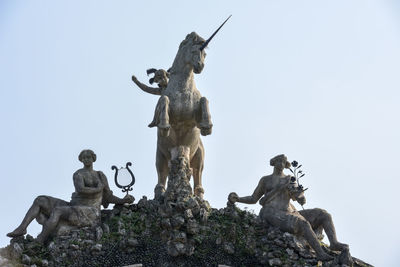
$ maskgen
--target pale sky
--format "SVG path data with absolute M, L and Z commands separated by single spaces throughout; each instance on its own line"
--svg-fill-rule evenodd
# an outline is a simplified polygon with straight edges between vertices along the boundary
M 170 68 L 181 41 L 193 30 L 206 39 L 232 13 L 230 20 L 209 45 L 203 73 L 195 76 L 198 89 L 209 101 L 214 127 L 212 135 L 202 138 L 206 153 L 203 181 L 206 199 L 216 208 L 224 207 L 229 193 L 235 191 L 241 196 L 250 195 L 261 177 L 272 172 L 268 159 L 283 153 L 303 164 L 303 170 L 307 173 L 302 182 L 308 188 L 306 208 L 322 207 L 332 214 L 337 230 L 339 240 L 349 244 L 352 255 L 377 266 L 397 266 L 400 261 L 400 216 L 395 207 L 400 186 L 400 173 L 397 169 L 400 147 L 400 92 L 400 4 L 395 0 L 277 1 L 141 1 L 0 1 L 0 112 L 2 128 L 0 135 L 1 198 L 0 247 L 6 246 L 10 240 L 5 236 L 19 224 L 35 197 L 43 194 L 69 200 L 73 190 L 72 175 L 81 165 L 77 158 L 81 149 L 90 148 L 97 153 L 95 169 L 103 171 L 108 177 L 114 193 L 122 198 L 123 194 L 113 183 L 112 165 L 121 166 L 132 160 L 136 183 L 132 193 L 138 201 L 144 194 L 151 198 L 157 179 L 155 167 L 156 129 L 146 127 L 151 122 L 158 97 L 141 92 L 130 79 L 133 73 L 143 82 L 147 82 L 146 68 Z M 34 221 L 27 231 L 35 237 L 41 228 Z M 260 205 L 238 205 L 259 212 Z

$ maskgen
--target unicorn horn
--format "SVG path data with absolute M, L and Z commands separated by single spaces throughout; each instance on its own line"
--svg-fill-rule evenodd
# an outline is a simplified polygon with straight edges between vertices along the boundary
M 217 33 L 230 18 L 233 15 L 230 15 L 222 24 L 211 36 L 209 39 L 207 39 L 205 43 L 200 47 L 200 51 L 201 51 L 206 47 L 207 47 L 208 44 L 213 38 Z

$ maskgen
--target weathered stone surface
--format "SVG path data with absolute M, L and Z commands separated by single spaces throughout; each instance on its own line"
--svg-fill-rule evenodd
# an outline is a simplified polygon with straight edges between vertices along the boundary
M 79 245 L 75 244 L 70 244 L 70 248 L 73 250 L 79 250 Z
M 294 170 L 290 169 L 291 165 L 286 156 L 282 154 L 271 159 L 269 164 L 275 168 L 272 174 L 261 178 L 252 196 L 240 197 L 234 192 L 230 193 L 227 200 L 232 204 L 239 202 L 250 204 L 255 203 L 259 201 L 263 207 L 260 212 L 260 219 L 280 229 L 285 230 L 291 233 L 297 233 L 299 237 L 307 240 L 307 244 L 312 247 L 319 259 L 323 261 L 333 260 L 331 256 L 327 254 L 321 246 L 318 237 L 323 230 L 326 232 L 331 244 L 330 249 L 337 251 L 347 250 L 349 245 L 338 242 L 334 225 L 330 214 L 321 209 L 310 209 L 297 211 L 290 201 L 295 199 L 301 206 L 306 203 L 303 187 L 298 184 L 298 179 L 303 176 L 302 171 L 298 171 L 298 162 L 293 161 Z M 276 236 L 269 233 L 268 239 L 273 240 L 279 246 L 283 248 L 287 248 L 288 243 L 285 239 L 289 236 Z M 286 175 L 282 171 L 288 167 L 294 176 Z M 293 248 L 297 247 L 296 241 L 293 240 L 289 245 Z M 306 257 L 307 253 L 304 251 L 299 251 L 301 256 Z
M 97 244 L 95 245 L 91 248 L 92 253 L 93 252 L 100 252 L 102 249 L 102 244 Z
M 102 226 L 103 234 L 109 234 L 110 230 L 108 224 L 103 223 Z
M 11 266 L 11 265 L 8 259 L 4 258 L 5 257 L 0 256 L 0 267 L 4 267 Z
M 201 47 L 206 41 L 194 32 L 191 32 L 181 43 L 174 61 L 169 71 L 159 70 L 152 70 L 156 76 L 150 80 L 158 82 L 160 88 L 151 88 L 139 82 L 135 76 L 132 76 L 132 80 L 143 90 L 150 93 L 160 95 L 156 108 L 153 121 L 149 125 L 149 127 L 158 127 L 157 142 L 157 159 L 156 164 L 158 176 L 158 183 L 155 188 L 155 198 L 162 201 L 165 190 L 167 177 L 171 170 L 169 163 L 170 159 L 175 157 L 175 149 L 182 146 L 190 148 L 187 154 L 189 161 L 193 163 L 193 172 L 189 176 L 193 174 L 194 186 L 194 194 L 202 199 L 204 192 L 202 185 L 202 173 L 204 158 L 204 148 L 200 138 L 201 133 L 203 136 L 211 134 L 213 125 L 211 121 L 211 117 L 208 105 L 208 100 L 200 94 L 196 87 L 194 79 L 194 73 L 201 73 L 204 67 L 205 53 Z M 191 188 L 182 188 L 181 192 L 191 193 Z
M 270 266 L 282 266 L 282 261 L 278 258 L 272 258 L 274 259 L 270 259 L 268 262 Z
M 18 243 L 15 243 L 11 244 L 11 252 L 13 256 L 14 257 L 16 258 L 21 256 L 23 251 L 23 245 Z
M 228 242 L 229 243 L 224 243 L 223 247 L 224 251 L 228 253 L 229 254 L 234 254 L 235 252 L 235 250 L 233 244 Z
M 166 247 L 168 254 L 175 257 L 182 255 L 193 255 L 195 248 L 195 240 L 200 231 L 200 224 L 205 224 L 209 215 L 210 207 L 208 202 L 197 196 L 193 195 L 189 181 L 191 173 L 191 170 L 189 162 L 188 149 L 184 147 L 179 147 L 174 150 L 174 156 L 169 163 L 170 169 L 168 184 L 167 189 L 163 197 L 163 201 L 156 209 L 162 218 L 160 224 L 162 229 L 164 229 L 161 233 L 161 239 L 166 243 Z
M 48 246 L 49 247 L 47 247 L 49 251 L 54 251 L 56 248 L 55 242 L 51 241 Z
M 343 250 L 339 256 L 338 259 L 339 264 L 350 266 L 351 266 L 355 263 L 354 262 L 352 258 L 348 249 L 344 250 Z
M 191 219 L 187 221 L 187 230 L 186 228 L 187 233 L 194 235 L 198 234 L 200 230 L 200 227 L 197 221 Z
M 192 219 L 193 218 L 193 214 L 191 209 L 187 209 L 187 211 L 186 209 L 184 215 L 187 220 Z
M 185 223 L 185 219 L 183 217 L 179 215 L 175 215 L 175 216 L 171 218 L 171 224 L 173 229 L 178 229 Z
M 73 230 L 62 236 L 55 236 L 46 248 L 30 236 L 13 238 L 9 247 L 0 251 L 0 255 L 9 260 L 19 262 L 30 260 L 30 264 L 45 266 L 47 261 L 49 267 L 62 266 L 122 266 L 140 262 L 145 266 L 215 266 L 222 263 L 231 266 L 314 266 L 318 264 L 315 253 L 302 238 L 280 231 L 278 227 L 273 227 L 252 213 L 238 209 L 234 204 L 230 203 L 223 209 L 212 209 L 208 202 L 192 193 L 189 181 L 191 170 L 185 147 L 175 152 L 176 157 L 171 160 L 168 187 L 161 202 L 143 197 L 138 204 L 125 207 L 117 205 L 111 210 L 102 210 L 100 226 L 83 227 L 78 230 Z M 354 267 L 369 266 L 361 261 L 351 257 L 349 253 L 339 253 L 324 247 L 325 252 L 335 259 L 323 262 L 324 266 L 349 265 L 353 259 Z
M 137 239 L 135 238 L 129 238 L 127 241 L 127 245 L 130 247 L 135 247 L 139 245 L 139 243 Z
M 270 259 L 280 259 L 283 266 L 316 266 L 318 262 L 315 257 L 315 253 L 306 246 L 291 247 L 291 243 L 302 242 L 289 233 L 283 233 L 277 228 L 266 225 L 258 220 L 256 215 L 231 206 L 223 209 L 212 209 L 206 224 L 201 224 L 199 217 L 193 216 L 199 226 L 199 231 L 193 235 L 186 231 L 188 222 L 179 230 L 163 230 L 161 223 L 163 219 L 159 217 L 158 207 L 164 204 L 153 200 L 149 200 L 142 208 L 132 205 L 128 214 L 115 216 L 113 212 L 104 211 L 102 215 L 102 224 L 110 225 L 110 234 L 104 234 L 100 241 L 96 241 L 96 228 L 84 229 L 77 235 L 71 231 L 71 236 L 57 237 L 44 248 L 33 239 L 20 239 L 12 244 L 25 249 L 25 254 L 31 258 L 31 265 L 45 266 L 41 261 L 46 260 L 51 267 L 60 266 L 76 267 L 105 266 L 124 266 L 140 262 L 145 266 L 216 266 L 220 264 L 231 266 L 267 266 Z M 16 258 L 11 257 L 12 245 L 0 251 L 0 255 L 8 261 L 13 260 L 21 262 L 21 255 Z M 327 247 L 326 251 L 336 260 L 323 262 L 323 266 L 339 266 L 339 253 L 330 251 Z M 126 227 L 126 235 L 122 236 L 118 234 L 119 219 Z M 354 267 L 364 267 L 369 265 L 353 257 Z M 285 249 L 274 241 L 278 240 L 288 243 Z M 92 248 L 98 244 L 102 244 L 102 248 L 92 252 Z M 163 241 L 161 238 L 163 231 L 169 236 Z M 249 239 L 256 243 L 254 247 L 248 246 Z M 169 255 L 180 255 L 174 259 Z M 165 246 L 170 241 L 171 247 Z M 232 235 L 232 228 L 236 229 Z M 299 254 L 298 249 L 304 252 Z M 270 240 L 268 236 L 275 237 Z M 304 258 L 301 254 L 308 255 Z M 155 222 L 149 225 L 149 221 Z M 180 233 L 186 233 L 186 237 Z M 74 248 L 75 244 L 79 249 Z M 184 214 L 184 210 L 179 214 Z
M 103 227 L 98 226 L 97 228 L 96 226 L 96 240 L 99 241 L 102 237 L 104 232 L 102 228 Z
M 31 259 L 28 255 L 24 254 L 22 254 L 22 258 L 21 261 L 23 264 L 30 265 L 31 263 Z
M 13 231 L 6 235 L 12 238 L 24 236 L 31 221 L 35 219 L 39 224 L 43 225 L 43 229 L 37 238 L 38 242 L 43 243 L 48 240 L 51 236 L 64 236 L 84 227 L 91 227 L 99 225 L 101 212 L 100 211 L 101 205 L 106 207 L 111 203 L 117 204 L 132 203 L 135 199 L 129 195 L 122 199 L 115 197 L 109 187 L 106 176 L 100 171 L 93 170 L 93 164 L 96 160 L 96 154 L 91 150 L 83 150 L 79 155 L 79 160 L 84 164 L 83 168 L 76 171 L 73 176 L 75 191 L 72 195 L 70 202 L 48 196 L 38 196 L 34 201 L 20 225 Z M 95 234 L 100 239 L 102 234 L 100 232 Z M 31 235 L 26 239 L 32 239 Z

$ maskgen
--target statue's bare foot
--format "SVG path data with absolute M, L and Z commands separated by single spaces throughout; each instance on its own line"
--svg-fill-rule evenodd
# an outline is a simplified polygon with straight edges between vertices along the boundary
M 26 229 L 18 228 L 15 229 L 15 230 L 7 234 L 7 236 L 13 238 L 25 235 L 27 233 Z
M 329 255 L 324 252 L 320 252 L 322 253 L 317 254 L 317 259 L 323 261 L 328 261 L 333 260 L 333 257 Z
M 349 247 L 348 245 L 343 243 L 338 242 L 336 243 L 332 243 L 329 248 L 334 251 L 341 251 L 347 249 L 348 251 Z

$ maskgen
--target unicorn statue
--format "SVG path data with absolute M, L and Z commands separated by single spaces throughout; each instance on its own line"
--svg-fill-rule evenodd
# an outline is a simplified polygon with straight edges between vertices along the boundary
M 202 97 L 196 86 L 193 75 L 201 73 L 204 67 L 204 60 L 206 56 L 205 49 L 210 41 L 226 22 L 230 17 L 225 21 L 213 34 L 207 41 L 194 32 L 187 35 L 180 45 L 172 66 L 168 71 L 168 76 L 169 80 L 165 79 L 162 87 L 153 90 L 149 87 L 145 86 L 137 80 L 135 76 L 132 76 L 132 80 L 144 91 L 160 95 L 156 108 L 153 121 L 148 127 L 158 127 L 157 139 L 156 166 L 158 177 L 158 182 L 154 190 L 155 194 L 155 199 L 161 200 L 165 192 L 166 182 L 169 171 L 169 163 L 171 159 L 172 151 L 180 147 L 185 147 L 188 151 L 188 158 L 192 172 L 194 188 L 194 194 L 203 199 L 204 190 L 202 186 L 202 174 L 204 163 L 204 147 L 200 138 L 200 134 L 204 136 L 211 134 L 213 125 L 211 121 L 211 117 L 207 98 Z

